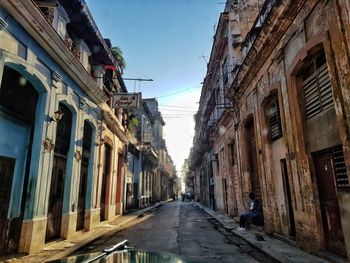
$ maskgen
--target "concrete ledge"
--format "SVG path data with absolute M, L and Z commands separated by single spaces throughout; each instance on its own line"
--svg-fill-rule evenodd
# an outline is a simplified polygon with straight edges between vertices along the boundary
M 206 207 L 199 203 L 194 203 L 212 217 L 216 219 L 223 228 L 227 231 L 243 239 L 249 244 L 262 252 L 267 256 L 272 259 L 276 262 L 285 263 L 293 263 L 291 262 L 306 263 L 310 262 L 317 263 L 327 263 L 332 262 L 326 260 L 310 254 L 296 247 L 290 245 L 284 242 L 271 237 L 267 235 L 262 231 L 258 229 L 251 229 L 244 231 L 237 231 L 236 229 L 239 225 L 235 220 L 226 215 L 221 214 L 216 212 L 211 209 Z

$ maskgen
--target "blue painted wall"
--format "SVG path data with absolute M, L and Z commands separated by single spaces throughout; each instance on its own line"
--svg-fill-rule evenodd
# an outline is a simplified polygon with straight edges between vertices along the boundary
M 14 119 L 0 112 L 0 156 L 2 156 L 15 159 L 15 167 L 12 182 L 12 189 L 9 208 L 8 218 L 15 218 L 20 216 L 20 210 L 22 193 L 23 185 L 23 180 L 25 173 L 25 167 L 27 152 L 27 147 L 29 140 L 29 134 L 30 128 L 29 126 Z M 11 191 L 11 189 L 7 190 Z

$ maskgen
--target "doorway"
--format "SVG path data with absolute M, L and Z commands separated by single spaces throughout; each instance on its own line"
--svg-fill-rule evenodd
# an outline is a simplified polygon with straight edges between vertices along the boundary
M 49 241 L 60 237 L 61 223 L 64 192 L 64 184 L 66 172 L 67 160 L 68 154 L 70 147 L 71 136 L 72 120 L 72 114 L 68 108 L 68 107 L 61 103 L 60 102 L 59 108 L 63 114 L 62 118 L 57 122 L 56 137 L 54 152 L 53 166 L 52 170 L 48 208 L 47 221 L 46 236 L 45 240 Z
M 124 162 L 124 155 L 123 153 L 119 153 L 118 156 L 118 161 L 117 176 L 117 180 L 116 199 L 116 207 L 115 214 L 117 215 L 121 213 L 120 209 L 121 205 L 122 187 L 122 177 Z
M 261 202 L 261 189 L 258 171 L 258 164 L 256 146 L 255 130 L 253 118 L 251 121 L 247 124 L 246 129 L 247 129 L 248 151 L 248 162 L 250 169 L 251 189 L 257 199 Z
M 0 254 L 16 252 L 18 249 L 20 237 L 22 222 L 25 210 L 25 204 L 28 196 L 27 189 L 31 157 L 31 153 L 36 116 L 36 111 L 39 94 L 33 85 L 18 72 L 10 67 L 5 65 L 1 82 L 0 93 L 0 129 L 1 133 L 0 138 L 0 203 Z
M 8 217 L 8 212 L 10 201 L 11 191 L 7 191 L 12 188 L 12 183 L 15 165 L 15 158 L 8 158 L 0 155 L 0 240 L 6 242 L 1 242 L 0 252 L 6 252 L 8 244 L 7 240 L 9 239 L 7 230 L 9 226 L 8 227 L 9 222 Z
M 335 158 L 335 153 L 339 153 L 340 148 L 343 157 L 341 146 L 313 154 L 313 157 L 319 195 L 322 220 L 327 249 L 335 253 L 346 257 L 346 251 L 343 233 L 340 218 L 340 214 L 335 185 L 335 167 L 339 168 L 339 160 L 341 160 L 338 154 Z
M 107 192 L 108 178 L 110 174 L 111 167 L 111 153 L 112 149 L 110 145 L 109 144 L 105 144 L 105 151 L 104 162 L 102 179 L 101 198 L 100 209 L 101 207 L 100 214 L 100 221 L 105 221 L 106 219 L 106 210 L 107 202 L 108 198 L 107 197 L 108 193 Z
M 294 211 L 292 205 L 292 200 L 291 189 L 289 181 L 288 174 L 286 159 L 282 159 L 281 161 L 280 159 L 281 165 L 282 177 L 285 196 L 286 208 L 288 214 L 289 224 L 289 235 L 293 238 L 297 237 L 296 236 L 296 229 L 294 215 Z
M 228 192 L 227 185 L 227 181 L 224 177 L 224 179 L 222 179 L 223 195 L 224 213 L 228 214 Z
M 83 143 L 82 150 L 81 169 L 80 173 L 79 188 L 78 200 L 77 211 L 77 225 L 76 230 L 79 230 L 84 228 L 85 209 L 86 197 L 87 185 L 87 181 L 89 170 L 90 154 L 92 138 L 92 128 L 90 124 L 86 121 L 84 121 Z

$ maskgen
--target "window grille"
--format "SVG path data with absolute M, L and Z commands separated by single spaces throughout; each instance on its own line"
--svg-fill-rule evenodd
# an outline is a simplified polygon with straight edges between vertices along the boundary
M 280 117 L 279 106 L 277 98 L 276 98 L 271 101 L 267 107 L 266 111 L 267 119 L 269 126 L 269 132 L 271 140 L 273 141 L 277 140 L 282 137 L 282 129 Z
M 317 58 L 312 61 L 304 71 L 303 82 L 303 87 L 305 107 L 306 118 L 309 119 L 332 107 L 333 107 L 332 87 L 330 81 L 327 67 L 324 55 L 324 53 Z
M 335 177 L 336 185 L 338 189 L 343 190 L 350 190 L 350 186 L 347 174 L 347 169 L 345 163 L 343 151 L 342 146 L 338 146 L 333 149 L 333 161 Z

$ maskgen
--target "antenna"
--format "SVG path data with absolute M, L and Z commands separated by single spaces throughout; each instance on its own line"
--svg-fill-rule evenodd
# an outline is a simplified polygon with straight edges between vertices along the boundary
M 203 57 L 203 59 L 206 63 L 207 65 L 208 63 L 208 62 L 206 58 L 206 57 L 208 57 L 203 54 L 204 55 L 200 56 L 202 59 Z

